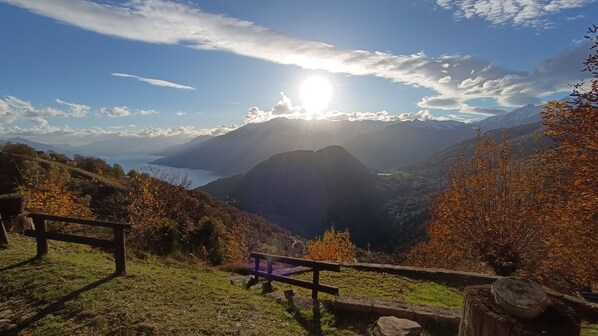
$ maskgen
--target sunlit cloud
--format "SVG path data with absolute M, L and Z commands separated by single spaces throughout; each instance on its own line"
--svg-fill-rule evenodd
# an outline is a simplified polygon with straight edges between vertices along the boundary
M 113 73 L 110 75 L 117 77 L 133 78 L 139 81 L 144 82 L 156 86 L 173 88 L 187 90 L 196 90 L 193 87 L 175 83 L 159 79 L 147 78 L 142 77 L 134 75 L 122 73 Z
M 545 28 L 552 27 L 552 24 L 547 17 L 567 9 L 581 8 L 595 0 L 514 0 L 510 1 L 498 0 L 436 0 L 437 4 L 441 7 L 450 10 L 454 10 L 454 16 L 459 19 L 470 19 L 475 17 L 479 17 L 493 24 L 498 25 L 530 26 L 540 28 Z
M 281 98 L 273 107 L 268 110 L 263 110 L 257 107 L 250 107 L 244 118 L 245 124 L 254 123 L 261 123 L 276 118 L 282 117 L 290 119 L 318 120 L 341 121 L 363 121 L 367 120 L 391 122 L 393 121 L 424 120 L 435 119 L 426 108 L 417 112 L 394 115 L 386 111 L 370 112 L 353 112 L 329 111 L 315 114 L 311 113 L 301 106 L 294 105 L 289 97 L 281 92 Z
M 570 90 L 569 84 L 574 83 L 588 76 L 577 69 L 587 56 L 588 43 L 573 45 L 555 56 L 541 61 L 531 71 L 514 71 L 468 55 L 447 55 L 432 57 L 423 52 L 407 55 L 399 55 L 376 51 L 342 49 L 326 43 L 301 39 L 279 33 L 251 22 L 216 14 L 208 13 L 187 4 L 163 0 L 131 1 L 122 4 L 102 3 L 80 0 L 60 0 L 48 1 L 26 0 L 0 0 L 65 23 L 102 34 L 148 43 L 178 45 L 204 50 L 218 50 L 281 64 L 295 65 L 303 68 L 355 75 L 382 77 L 397 83 L 431 89 L 437 93 L 437 98 L 450 99 L 463 103 L 474 98 L 491 98 L 500 107 L 515 107 L 528 103 L 537 103 L 549 95 Z M 505 23 L 524 25 L 540 22 L 549 14 L 586 5 L 590 0 L 517 0 L 513 1 L 437 0 L 441 7 L 455 10 L 464 18 L 479 16 L 496 24 Z M 119 74 L 123 76 L 142 80 L 137 75 Z M 473 107 L 459 112 L 473 114 Z M 252 112 L 260 117 L 259 109 Z

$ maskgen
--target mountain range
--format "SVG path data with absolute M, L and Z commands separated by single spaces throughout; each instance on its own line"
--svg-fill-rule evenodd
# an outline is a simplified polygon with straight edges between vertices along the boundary
M 381 151 L 389 156 L 398 153 L 409 153 L 409 149 L 417 146 L 418 142 L 408 139 L 437 139 L 439 148 L 443 136 L 456 136 L 450 140 L 456 143 L 422 159 L 402 165 L 386 174 L 379 174 L 341 146 L 330 146 L 317 151 L 307 150 L 293 151 L 276 154 L 246 172 L 218 180 L 199 188 L 219 198 L 232 201 L 235 206 L 260 215 L 293 232 L 309 238 L 322 234 L 333 222 L 338 229 L 348 228 L 354 241 L 363 248 L 368 242 L 378 249 L 405 250 L 424 235 L 423 225 L 427 217 L 427 206 L 444 183 L 446 175 L 460 156 L 471 156 L 476 139 L 474 128 L 459 122 L 415 121 L 388 125 L 376 131 L 359 135 L 355 143 L 368 143 L 363 147 L 364 153 Z M 494 141 L 499 143 L 507 139 L 526 155 L 532 155 L 535 149 L 550 146 L 552 142 L 543 134 L 544 128 L 540 122 L 503 129 L 496 129 L 486 132 Z M 504 115 L 505 120 L 527 120 Z M 397 143 L 384 149 L 380 144 Z M 458 142 L 459 134 L 464 134 L 467 138 Z M 398 141 L 399 137 L 404 137 L 405 146 Z M 529 112 L 528 108 L 514 113 Z M 411 157 L 425 154 L 413 153 Z
M 502 115 L 496 115 L 475 123 L 469 124 L 450 120 L 444 121 L 436 120 L 392 122 L 374 121 L 345 121 L 305 120 L 277 118 L 261 123 L 248 124 L 226 134 L 202 141 L 187 144 L 161 158 L 154 161 L 155 164 L 186 168 L 195 168 L 215 171 L 222 175 L 229 175 L 245 172 L 275 154 L 297 150 L 314 150 L 333 145 L 341 145 L 365 165 L 380 171 L 385 171 L 420 160 L 463 140 L 474 137 L 478 129 L 484 132 L 494 129 L 512 127 L 540 121 L 540 106 L 528 105 Z
M 541 112 L 541 106 L 529 104 L 514 110 L 508 113 L 489 117 L 473 124 L 474 126 L 484 132 L 496 129 L 512 127 L 540 122 L 542 120 L 540 112 Z

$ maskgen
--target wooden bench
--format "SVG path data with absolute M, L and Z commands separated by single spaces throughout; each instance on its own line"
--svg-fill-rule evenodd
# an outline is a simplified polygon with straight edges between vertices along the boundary
M 112 222 L 66 217 L 37 213 L 32 213 L 28 215 L 33 220 L 34 226 L 34 230 L 25 230 L 24 235 L 36 238 L 37 248 L 37 259 L 47 255 L 48 251 L 48 240 L 55 240 L 81 244 L 110 249 L 114 250 L 115 267 L 116 269 L 115 274 L 120 275 L 126 275 L 125 250 L 125 236 L 124 231 L 130 229 L 131 225 L 127 224 Z M 113 228 L 114 240 L 110 240 L 81 236 L 52 232 L 47 232 L 47 220 L 68 223 L 82 224 L 92 226 Z
M 255 268 L 252 272 L 255 277 L 256 284 L 260 276 L 264 278 L 269 282 L 273 281 L 277 281 L 312 290 L 312 299 L 317 300 L 318 291 L 334 295 L 338 295 L 340 290 L 336 287 L 325 285 L 319 283 L 319 271 L 329 271 L 340 272 L 340 264 L 336 263 L 317 261 L 269 254 L 253 252 L 249 256 L 255 259 Z M 273 274 L 272 270 L 273 266 L 277 262 L 297 266 L 307 267 L 313 269 L 313 278 L 312 282 L 288 277 L 283 275 Z M 260 260 L 266 260 L 267 264 L 267 272 L 260 271 Z

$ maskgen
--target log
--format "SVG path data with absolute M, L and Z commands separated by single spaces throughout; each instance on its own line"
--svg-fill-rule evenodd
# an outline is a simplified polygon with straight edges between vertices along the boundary
M 539 285 L 532 281 L 524 278 L 511 276 L 502 278 L 493 283 L 491 289 L 492 294 L 496 303 L 509 314 L 518 317 L 532 319 L 536 317 L 546 309 L 550 305 L 550 301 L 546 292 Z
M 578 336 L 580 332 L 580 320 L 573 310 L 558 299 L 553 299 L 548 307 L 536 317 L 532 319 L 517 317 L 510 314 L 502 308 L 495 302 L 490 285 L 467 287 L 464 292 L 464 302 L 463 315 L 459 329 L 459 336 L 480 336 L 484 335 L 505 336 L 530 336 L 534 335 L 555 336 Z

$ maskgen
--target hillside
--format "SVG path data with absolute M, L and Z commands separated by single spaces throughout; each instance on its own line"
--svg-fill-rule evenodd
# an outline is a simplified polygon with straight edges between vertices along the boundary
M 380 170 L 385 170 L 423 158 L 454 143 L 475 136 L 475 131 L 468 124 L 452 121 L 411 121 L 394 123 L 377 121 L 339 121 L 335 122 L 320 120 L 313 121 L 278 118 L 258 124 L 249 124 L 229 133 L 201 142 L 187 145 L 152 163 L 180 167 L 197 168 L 217 171 L 222 174 L 230 174 L 246 172 L 254 166 L 275 154 L 295 150 L 315 150 L 332 145 L 341 145 L 367 166 Z
M 224 175 L 245 172 L 274 154 L 296 150 L 314 150 L 331 145 L 337 145 L 363 132 L 382 127 L 384 122 L 334 122 L 321 120 L 313 121 L 277 118 L 266 122 L 246 125 L 229 133 L 191 145 L 170 155 L 155 161 L 152 163 L 180 167 L 196 168 L 216 171 Z
M 369 167 L 384 171 L 412 162 L 423 159 L 455 143 L 475 136 L 475 132 L 471 126 L 460 122 L 452 121 L 421 121 L 400 122 L 390 125 L 379 131 L 360 135 L 350 140 L 345 144 L 345 148 L 354 155 L 362 162 Z
M 180 253 L 193 255 L 197 258 L 213 264 L 241 262 L 247 257 L 248 251 L 257 247 L 280 253 L 298 253 L 289 249 L 295 239 L 289 232 L 258 216 L 250 214 L 209 197 L 206 193 L 188 190 L 178 175 L 166 172 L 153 176 L 136 172 L 126 175 L 118 165 L 108 165 L 103 159 L 77 156 L 72 160 L 60 154 L 40 154 L 26 145 L 17 144 L 4 146 L 0 152 L 0 193 L 12 197 L 22 197 L 25 201 L 25 210 L 42 212 L 63 216 L 91 218 L 129 223 L 134 226 L 130 237 L 131 245 L 138 253 L 152 253 L 161 255 Z
M 399 170 L 405 171 L 432 178 L 436 178 L 445 173 L 450 169 L 461 155 L 468 157 L 473 154 L 473 146 L 476 140 L 475 137 L 460 142 L 443 150 L 436 153 L 428 158 L 400 167 Z M 533 154 L 535 149 L 539 149 L 548 147 L 552 145 L 552 141 L 543 134 L 544 126 L 538 122 L 537 123 L 529 124 L 503 129 L 497 129 L 486 132 L 496 143 L 502 143 L 506 134 L 510 142 L 516 146 L 520 146 L 526 156 Z
M 260 215 L 294 232 L 309 238 L 321 234 L 333 223 L 339 229 L 349 228 L 355 242 L 363 246 L 368 242 L 379 242 L 385 239 L 384 232 L 376 225 L 378 212 L 383 206 L 382 195 L 378 187 L 379 179 L 373 171 L 362 164 L 341 146 L 330 146 L 314 152 L 309 150 L 287 152 L 275 155 L 251 169 L 247 173 L 215 181 L 200 189 L 222 198 L 230 196 L 237 201 L 236 205 L 243 209 Z
M 128 260 L 128 275 L 124 277 L 113 277 L 114 266 L 110 255 L 79 245 L 51 241 L 49 256 L 40 262 L 31 259 L 35 254 L 35 239 L 10 234 L 10 247 L 0 249 L 0 301 L 3 309 L 9 309 L 8 316 L 2 315 L 20 326 L 16 329 L 24 335 L 88 335 L 92 334 L 133 335 L 183 335 L 196 334 L 229 335 L 276 335 L 282 330 L 294 335 L 307 335 L 308 331 L 290 314 L 270 297 L 229 284 L 227 274 L 206 268 L 199 268 L 169 259 Z

